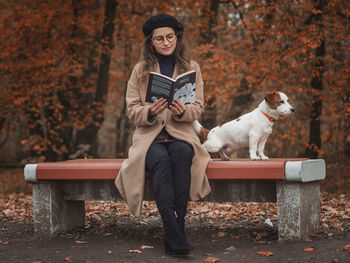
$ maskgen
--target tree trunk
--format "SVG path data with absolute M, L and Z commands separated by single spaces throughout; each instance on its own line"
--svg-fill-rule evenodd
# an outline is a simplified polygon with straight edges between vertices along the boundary
M 114 46 L 113 35 L 115 26 L 114 22 L 116 15 L 116 10 L 117 4 L 116 0 L 107 0 L 105 7 L 105 17 L 103 30 L 102 34 L 101 41 L 103 45 L 103 51 L 101 55 L 101 63 L 100 65 L 96 92 L 95 97 L 95 101 L 100 102 L 105 102 L 105 97 L 108 93 L 109 75 L 110 64 L 111 58 L 111 51 Z
M 238 95 L 233 98 L 233 101 L 230 110 L 230 117 L 234 119 L 234 118 L 238 118 L 240 116 L 244 113 L 246 113 L 246 108 L 245 106 L 243 110 L 243 105 L 248 105 L 253 102 L 253 98 L 251 90 L 249 89 L 248 82 L 245 77 L 243 77 L 240 82 L 240 86 L 237 92 Z
M 324 61 L 325 53 L 325 48 L 324 27 L 322 23 L 317 25 L 318 30 L 322 35 L 321 43 L 317 47 L 315 53 L 316 58 L 316 62 L 314 66 L 314 72 L 311 83 L 312 92 L 313 100 L 311 109 L 310 124 L 309 142 L 309 146 L 306 151 L 306 156 L 310 158 L 317 158 L 321 147 L 321 122 L 320 118 L 322 113 L 322 101 L 321 94 L 323 90 Z M 322 14 L 324 10 L 325 3 L 324 0 L 315 0 L 316 10 L 320 11 L 316 16 L 316 21 L 322 20 Z
M 105 6 L 105 17 L 104 21 L 102 34 L 101 39 L 102 49 L 100 65 L 98 73 L 97 87 L 96 89 L 94 101 L 94 123 L 88 127 L 84 133 L 85 140 L 87 144 L 92 144 L 92 147 L 89 153 L 93 156 L 97 156 L 98 145 L 98 140 L 97 135 L 98 131 L 104 120 L 104 111 L 106 100 L 106 96 L 108 92 L 109 78 L 109 74 L 111 58 L 111 51 L 114 46 L 113 36 L 115 26 L 114 21 L 116 17 L 117 0 L 107 0 Z
M 210 11 L 207 30 L 202 32 L 201 33 L 201 34 L 203 41 L 202 43 L 207 44 L 213 44 L 215 45 L 217 38 L 217 33 L 213 30 L 217 25 L 217 19 L 218 9 L 220 4 L 220 0 L 211 0 L 210 3 Z M 207 103 L 206 112 L 205 116 L 202 116 L 202 121 L 205 127 L 215 127 L 217 124 L 217 114 L 216 97 L 214 96 L 210 98 L 210 99 Z M 213 55 L 210 51 L 207 55 L 207 59 Z
M 117 141 L 116 150 L 118 157 L 126 157 L 127 155 L 130 138 L 132 135 L 130 132 L 131 128 L 130 123 L 127 116 L 126 115 L 126 103 L 125 99 L 123 101 L 123 105 L 121 114 L 117 121 L 117 125 L 116 126 L 117 132 L 119 135 Z M 130 42 L 129 43 L 125 43 L 124 48 L 124 73 L 125 77 L 130 75 L 131 65 L 131 60 L 130 62 L 131 57 L 130 53 L 132 52 L 132 46 Z M 122 85 L 124 89 L 123 92 L 124 98 L 126 98 L 127 82 L 129 81 L 123 81 L 124 83 Z
M 350 158 L 350 134 L 347 132 L 345 132 L 344 135 L 344 140 L 343 138 L 344 144 L 344 153 L 345 159 L 349 160 Z M 350 112 L 346 112 L 345 118 L 345 126 L 344 124 L 345 129 L 343 130 L 348 131 L 350 131 Z M 344 105 L 350 105 L 350 93 L 346 94 L 346 104 Z

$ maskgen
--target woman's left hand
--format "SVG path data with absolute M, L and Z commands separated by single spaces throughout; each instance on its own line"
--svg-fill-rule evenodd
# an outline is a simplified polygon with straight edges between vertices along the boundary
M 184 113 L 185 109 L 185 105 L 183 103 L 176 99 L 175 101 L 170 104 L 169 108 L 171 112 L 175 115 L 180 115 Z

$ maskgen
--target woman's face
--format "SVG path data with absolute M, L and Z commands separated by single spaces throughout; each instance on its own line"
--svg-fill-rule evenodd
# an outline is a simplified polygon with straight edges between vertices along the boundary
M 162 27 L 154 30 L 152 36 L 152 44 L 157 52 L 162 55 L 172 55 L 175 50 L 177 42 L 177 37 L 175 32 L 173 28 L 167 27 Z

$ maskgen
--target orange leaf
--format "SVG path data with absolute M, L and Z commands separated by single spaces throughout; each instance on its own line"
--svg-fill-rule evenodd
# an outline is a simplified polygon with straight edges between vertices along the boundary
M 208 257 L 204 259 L 204 262 L 207 263 L 215 263 L 220 262 L 220 258 L 212 257 Z
M 272 256 L 275 254 L 273 252 L 267 251 L 258 251 L 257 254 L 264 256 Z
M 310 248 L 305 248 L 304 251 L 315 251 L 315 248 L 313 247 L 308 247 Z
M 350 250 L 350 245 L 345 245 L 345 247 L 344 245 L 342 249 L 340 250 L 345 251 L 346 251 Z
M 71 259 L 71 257 L 66 257 L 65 259 L 66 261 L 70 261 Z
M 74 246 L 71 246 L 71 248 L 83 248 L 83 246 L 76 245 L 72 245 Z
M 33 149 L 33 150 L 37 151 L 40 150 L 40 146 L 37 144 L 32 147 Z
M 23 140 L 21 140 L 21 144 L 24 145 L 28 143 L 29 141 L 25 139 Z
M 151 246 L 145 245 L 140 245 L 140 248 L 143 249 L 152 249 L 155 247 Z

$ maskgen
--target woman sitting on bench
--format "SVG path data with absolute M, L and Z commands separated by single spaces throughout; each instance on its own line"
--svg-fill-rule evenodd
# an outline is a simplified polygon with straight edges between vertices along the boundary
M 186 254 L 194 248 L 187 242 L 185 235 L 185 218 L 188 200 L 198 200 L 210 193 L 210 187 L 205 172 L 210 157 L 201 145 L 191 125 L 192 121 L 198 119 L 203 111 L 203 82 L 198 64 L 191 59 L 183 42 L 183 25 L 174 17 L 164 14 L 150 17 L 143 26 L 143 31 L 145 38 L 141 58 L 133 70 L 128 83 L 126 98 L 127 106 L 127 116 L 136 127 L 133 137 L 133 143 L 129 150 L 128 159 L 124 161 L 116 180 L 116 184 L 121 194 L 126 201 L 132 213 L 139 217 L 141 212 L 145 174 L 146 169 L 153 177 L 156 203 L 163 222 L 164 231 L 165 253 L 170 254 Z M 165 99 L 161 98 L 152 103 L 145 102 L 145 97 L 150 71 L 154 71 L 172 78 L 191 70 L 196 70 L 196 97 L 194 103 L 185 105 L 178 100 L 169 104 Z

